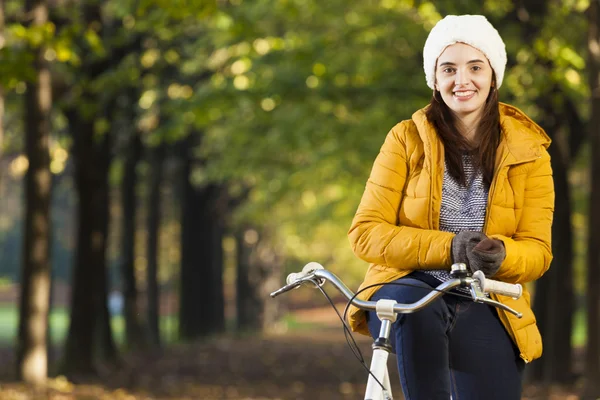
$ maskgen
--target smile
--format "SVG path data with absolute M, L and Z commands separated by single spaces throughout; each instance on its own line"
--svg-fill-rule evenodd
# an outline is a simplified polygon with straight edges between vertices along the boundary
M 467 100 L 471 98 L 475 95 L 476 92 L 471 90 L 467 91 L 460 91 L 454 92 L 454 96 L 460 99 L 461 100 Z

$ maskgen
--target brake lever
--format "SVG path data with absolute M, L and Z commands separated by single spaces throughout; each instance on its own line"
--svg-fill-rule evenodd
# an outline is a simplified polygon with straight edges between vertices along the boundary
M 522 313 L 518 312 L 515 310 L 501 303 L 489 298 L 485 297 L 479 297 L 473 300 L 476 302 L 487 304 L 504 310 L 514 315 L 518 318 L 522 318 Z
M 300 278 L 271 293 L 269 296 L 273 298 L 279 295 L 299 287 L 303 284 L 309 282 L 314 284 L 315 288 L 321 287 L 326 283 L 326 279 L 317 277 L 312 271 L 308 275 Z
M 470 291 L 473 301 L 476 302 L 490 305 L 504 310 L 514 315 L 518 318 L 522 318 L 522 313 L 518 312 L 515 310 L 503 304 L 488 297 L 488 294 L 483 291 L 479 282 L 476 278 L 470 285 Z
M 298 288 L 303 282 L 304 281 L 299 280 L 292 283 L 288 284 L 277 290 L 271 293 L 270 294 L 270 298 L 274 298 L 279 295 L 294 289 Z
M 488 296 L 482 289 L 480 284 L 478 280 L 473 280 L 473 281 L 469 286 L 471 295 L 473 300 L 477 302 L 478 300 L 479 299 L 484 298 L 488 299 Z

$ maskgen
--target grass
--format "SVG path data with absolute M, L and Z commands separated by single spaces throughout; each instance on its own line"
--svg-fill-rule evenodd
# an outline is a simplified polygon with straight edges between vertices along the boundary
M 287 330 L 292 331 L 303 331 L 318 330 L 323 328 L 323 324 L 307 322 L 300 321 L 297 317 L 290 313 L 287 313 L 282 319 L 282 321 Z M 341 321 L 340 323 L 340 331 L 342 328 Z
M 14 344 L 18 328 L 18 310 L 16 305 L 8 304 L 0 304 L 0 346 Z M 52 342 L 56 344 L 63 343 L 66 337 L 68 328 L 69 320 L 68 309 L 60 307 L 53 309 L 50 315 L 50 331 Z M 584 311 L 579 311 L 575 314 L 572 338 L 572 342 L 574 346 L 579 347 L 585 345 L 586 337 L 585 315 Z M 161 317 L 161 332 L 162 338 L 165 342 L 170 343 L 177 341 L 177 317 L 173 315 Z M 289 331 L 300 331 L 315 330 L 323 327 L 319 323 L 308 323 L 299 321 L 293 314 L 287 314 L 282 320 Z M 114 338 L 118 344 L 122 344 L 124 339 L 124 319 L 120 316 L 114 316 L 111 322 Z
M 12 342 L 15 336 L 17 327 L 18 320 L 16 311 L 16 307 L 6 306 L 0 306 L 0 344 Z
M 16 305 L 10 304 L 0 304 L 0 346 L 10 345 L 14 344 L 18 329 L 18 309 Z M 67 335 L 69 324 L 69 310 L 63 307 L 57 307 L 52 310 L 49 317 L 50 331 L 50 336 L 53 343 L 58 344 L 64 343 Z M 176 342 L 177 320 L 176 316 L 165 316 L 161 318 L 161 334 L 163 339 L 167 342 Z M 111 321 L 113 336 L 117 344 L 123 344 L 124 336 L 124 320 L 122 316 L 114 316 Z
M 0 305 L 0 345 L 5 345 L 14 343 L 15 338 L 17 334 L 19 317 L 18 314 L 18 309 L 16 305 Z M 63 342 L 66 337 L 68 328 L 69 320 L 68 310 L 61 307 L 52 310 L 49 317 L 50 331 L 50 337 L 53 343 L 57 344 Z M 122 331 L 122 322 L 117 321 L 113 321 L 113 331 L 116 335 L 115 329 Z

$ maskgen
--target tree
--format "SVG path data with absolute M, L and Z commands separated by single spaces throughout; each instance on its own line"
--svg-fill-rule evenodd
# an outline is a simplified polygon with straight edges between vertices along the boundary
M 159 237 L 161 218 L 161 186 L 163 174 L 163 167 L 166 149 L 166 145 L 163 141 L 150 150 L 150 177 L 147 228 L 148 230 L 147 257 L 148 261 L 147 272 L 147 318 L 151 345 L 160 346 L 160 331 L 159 327 L 160 315 L 160 293 L 158 281 L 158 259 Z
M 591 189 L 588 216 L 587 273 L 586 294 L 587 316 L 587 347 L 585 357 L 585 390 L 584 399 L 597 399 L 600 395 L 600 294 L 598 290 L 600 283 L 600 235 L 598 231 L 600 224 L 600 210 L 598 206 L 600 202 L 600 5 L 598 1 L 591 1 L 588 11 L 589 24 L 588 49 L 589 84 L 591 91 L 591 107 L 589 129 L 591 160 L 590 174 L 591 178 Z
M 25 179 L 25 197 L 26 201 L 23 258 L 23 271 L 21 279 L 21 289 L 20 312 L 17 354 L 18 376 L 26 382 L 40 384 L 47 379 L 47 345 L 46 336 L 48 328 L 48 318 L 50 295 L 50 263 L 49 259 L 50 237 L 50 222 L 49 207 L 51 195 L 51 180 L 49 146 L 50 131 L 50 113 L 52 104 L 51 85 L 51 76 L 48 64 L 44 56 L 45 46 L 40 46 L 32 50 L 35 69 L 35 81 L 27 83 L 27 89 L 25 97 L 25 118 L 26 152 L 29 164 Z M 31 25 L 39 28 L 48 22 L 48 7 L 45 0 L 28 0 L 25 4 L 26 13 L 31 16 Z
M 237 314 L 236 327 L 239 332 L 256 331 L 260 332 L 270 327 L 280 318 L 279 302 L 274 301 L 270 298 L 269 294 L 281 286 L 281 281 L 283 269 L 283 261 L 281 255 L 277 253 L 276 246 L 269 242 L 266 235 L 248 226 L 243 226 L 236 234 L 237 263 L 236 286 L 236 304 Z
M 130 135 L 125 146 L 125 158 L 124 173 L 121 186 L 121 198 L 123 210 L 122 227 L 122 261 L 121 268 L 122 290 L 124 298 L 125 341 L 127 348 L 136 348 L 144 343 L 143 331 L 138 314 L 138 291 L 134 268 L 135 250 L 137 204 L 136 199 L 137 176 L 136 169 L 141 158 L 142 144 L 139 130 L 135 127 L 130 129 Z M 127 107 L 129 108 L 128 117 L 126 122 L 130 127 L 135 120 L 134 105 L 138 97 L 136 90 L 130 90 Z
M 116 353 L 110 330 L 107 302 L 107 283 L 106 254 L 108 223 L 108 184 L 107 177 L 109 164 L 110 134 L 106 131 L 99 143 L 95 143 L 95 120 L 87 118 L 75 112 L 69 112 L 69 129 L 75 135 L 76 184 L 79 200 L 77 215 L 77 246 L 73 277 L 70 322 L 65 351 L 64 372 L 69 375 L 95 373 L 95 354 L 99 354 L 104 358 L 110 360 L 115 359 Z
M 182 192 L 181 235 L 181 265 L 179 327 L 180 337 L 185 340 L 192 340 L 225 331 L 223 279 L 223 252 L 222 243 L 224 232 L 224 221 L 227 201 L 225 188 L 220 184 L 212 182 L 194 182 L 194 168 L 202 168 L 202 160 L 195 160 L 193 153 L 195 140 L 199 140 L 200 134 L 190 134 L 184 145 L 184 166 L 182 170 L 183 185 Z
M 106 98 L 103 91 L 93 85 L 105 70 L 117 65 L 121 58 L 115 54 L 101 56 L 103 52 L 91 46 L 81 46 L 86 55 L 83 68 L 79 71 L 81 84 L 77 88 L 78 98 L 64 108 L 74 142 L 75 170 L 75 184 L 79 200 L 77 215 L 77 246 L 73 276 L 70 322 L 65 349 L 63 372 L 69 376 L 95 374 L 97 355 L 109 362 L 115 361 L 117 355 L 111 329 L 107 302 L 108 288 L 106 260 L 109 213 L 109 186 L 108 175 L 111 158 L 113 132 L 105 122 L 112 120 L 116 107 L 116 95 L 110 92 Z M 88 33 L 101 39 L 105 28 L 100 2 L 90 2 L 83 5 L 83 21 Z
M 538 99 L 538 104 L 542 107 L 546 106 L 542 125 L 551 138 L 555 139 L 549 150 L 551 156 L 556 196 L 555 203 L 555 212 L 552 230 L 552 248 L 554 256 L 550 270 L 537 282 L 535 288 L 534 309 L 544 341 L 544 357 L 532 364 L 531 379 L 549 384 L 552 382 L 569 383 L 573 381 L 571 341 L 574 305 L 573 290 L 573 239 L 571 223 L 572 204 L 568 177 L 570 158 L 566 146 L 557 139 L 561 128 L 559 119 L 553 116 L 561 115 L 561 110 L 556 110 L 553 106 L 548 107 L 548 97 Z M 565 117 L 562 121 L 568 121 Z
M 0 84 L 0 162 L 2 159 L 3 149 L 4 127 L 4 90 L 2 84 Z M 4 0 L 0 0 L 0 51 L 5 44 L 4 31 L 5 20 L 4 13 Z M 0 169 L 0 193 L 2 192 L 1 188 L 2 178 L 3 173 Z

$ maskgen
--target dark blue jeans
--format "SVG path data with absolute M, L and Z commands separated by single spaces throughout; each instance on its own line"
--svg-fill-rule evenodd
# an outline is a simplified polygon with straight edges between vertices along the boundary
M 393 327 L 390 339 L 396 354 L 402 388 L 406 400 L 449 400 L 451 395 L 453 400 L 521 400 L 522 377 L 524 362 L 519 356 L 519 352 L 501 323 L 495 308 L 451 295 L 444 295 L 423 309 L 411 314 L 399 314 Z M 393 299 L 400 303 L 415 302 L 430 292 L 431 287 L 422 281 L 409 277 L 395 281 L 420 286 L 416 288 L 393 285 L 382 286 L 370 300 Z M 367 317 L 370 332 L 373 337 L 378 336 L 381 323 L 374 312 L 369 312 Z

